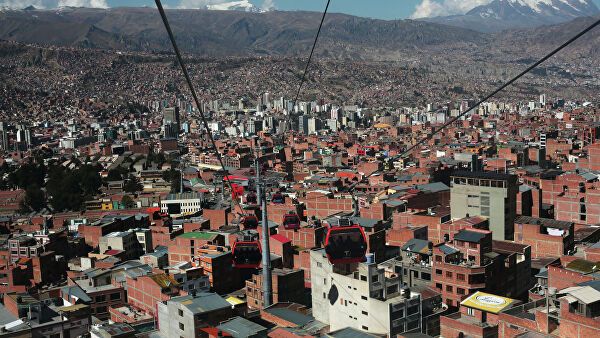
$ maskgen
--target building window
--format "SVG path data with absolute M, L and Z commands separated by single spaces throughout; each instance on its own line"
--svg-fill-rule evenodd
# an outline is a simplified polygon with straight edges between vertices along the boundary
M 465 295 L 465 289 L 461 288 L 457 288 L 457 294 L 461 295 Z
M 446 285 L 446 291 L 449 292 L 453 292 L 453 287 L 450 285 Z
M 442 275 L 443 273 L 441 269 L 436 269 L 436 275 Z
M 99 295 L 95 297 L 95 302 L 97 303 L 101 303 L 106 302 L 106 295 Z
M 365 296 L 361 296 L 362 301 L 363 300 L 367 300 L 368 298 Z
M 117 293 L 119 292 L 110 294 L 110 299 L 111 301 L 120 300 L 121 298 L 121 293 Z
M 361 282 L 362 281 L 367 281 L 367 280 L 366 276 L 362 275 L 360 277 Z
M 436 255 L 435 258 L 436 262 L 442 262 L 442 256 L 440 255 Z
M 368 312 L 364 311 L 362 311 L 362 313 L 363 315 L 368 316 Z
M 372 282 L 378 282 L 378 275 L 373 275 L 372 278 Z
M 180 309 L 178 309 L 178 313 L 180 317 L 183 317 L 183 311 Z
M 465 275 L 463 274 L 457 274 L 456 277 L 457 280 L 460 281 L 465 281 Z
M 475 316 L 475 312 L 473 308 L 467 308 L 467 315 L 471 316 Z
M 108 312 L 106 306 L 101 306 L 96 308 L 96 313 L 99 314 L 103 314 Z
M 442 290 L 442 284 L 440 283 L 436 283 L 436 288 L 440 290 Z
M 362 328 L 363 330 L 368 331 L 368 327 L 363 325 Z
M 473 249 L 477 248 L 477 243 L 469 243 L 469 247 Z
M 431 274 L 429 273 L 422 272 L 421 275 L 421 279 L 423 280 L 430 281 L 431 279 Z
M 184 330 L 184 324 L 183 323 L 179 323 L 179 328 L 180 330 Z
M 446 278 L 452 278 L 453 275 L 452 272 L 448 271 L 446 271 Z
M 518 233 L 517 235 L 517 239 L 520 241 L 522 241 L 523 237 L 523 234 L 522 233 Z

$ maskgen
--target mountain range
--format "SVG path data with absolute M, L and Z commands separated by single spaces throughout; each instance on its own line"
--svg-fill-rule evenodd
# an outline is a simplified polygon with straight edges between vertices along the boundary
M 482 32 L 495 32 L 503 30 L 524 27 L 534 27 L 543 25 L 554 24 L 570 21 L 576 18 L 596 15 L 600 14 L 600 11 L 594 3 L 590 0 L 493 0 L 488 4 L 479 6 L 472 9 L 463 15 L 458 15 L 442 17 L 427 18 L 421 19 L 426 21 L 470 29 Z
M 410 56 L 418 56 L 424 53 L 445 55 L 451 51 L 458 54 L 471 53 L 486 55 L 493 53 L 518 54 L 527 51 L 543 51 L 566 40 L 591 22 L 591 18 L 578 18 L 573 21 L 556 25 L 521 29 L 489 34 L 463 28 L 416 20 L 400 20 L 388 21 L 358 17 L 342 14 L 328 14 L 315 52 L 315 56 L 341 60 L 378 61 L 395 61 Z M 105 9 L 77 8 L 13 10 L 0 11 L 0 39 L 45 45 L 155 52 L 171 52 L 171 46 L 158 12 L 151 8 L 131 8 L 122 7 Z M 188 10 L 171 9 L 166 12 L 181 50 L 187 53 L 205 56 L 256 56 L 265 55 L 278 56 L 305 57 L 312 44 L 322 13 L 298 11 L 294 12 L 270 11 L 261 13 L 244 11 Z M 597 58 L 598 34 L 593 31 L 578 42 L 577 55 Z M 500 1 L 530 1 L 526 0 L 495 0 Z M 548 1 L 568 1 L 564 0 L 543 0 Z

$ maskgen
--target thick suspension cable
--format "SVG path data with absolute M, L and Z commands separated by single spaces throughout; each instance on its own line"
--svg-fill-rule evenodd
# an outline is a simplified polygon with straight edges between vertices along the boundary
M 159 12 L 166 29 L 181 68 L 187 83 L 200 114 L 205 129 L 221 167 L 224 173 L 230 188 L 233 193 L 234 191 L 228 172 L 224 165 L 222 157 L 217 147 L 207 120 L 205 115 L 188 72 L 170 26 L 164 10 L 160 0 L 155 0 Z M 243 210 L 237 198 L 233 198 L 239 209 Z

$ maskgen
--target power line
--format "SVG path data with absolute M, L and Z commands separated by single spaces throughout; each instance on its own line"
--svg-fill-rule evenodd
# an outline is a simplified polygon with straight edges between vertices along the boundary
M 218 150 L 210 128 L 201 106 L 192 82 L 176 42 L 172 31 L 164 10 L 160 0 L 155 0 L 159 12 L 173 46 L 177 58 L 182 70 L 188 86 L 198 109 L 206 131 L 215 153 L 225 175 L 228 178 L 227 181 L 232 192 L 234 191 L 228 172 L 224 165 L 222 157 Z M 232 198 L 235 202 L 240 210 L 243 210 L 239 202 L 236 198 Z
M 294 109 L 299 97 L 303 83 L 305 82 L 306 76 L 312 59 L 317 42 L 328 10 L 329 5 L 331 0 L 328 0 L 319 25 L 308 59 L 299 85 L 297 91 L 295 98 L 293 102 L 291 109 Z M 289 115 L 291 118 L 291 111 Z M 291 126 L 291 119 L 290 121 L 290 128 Z

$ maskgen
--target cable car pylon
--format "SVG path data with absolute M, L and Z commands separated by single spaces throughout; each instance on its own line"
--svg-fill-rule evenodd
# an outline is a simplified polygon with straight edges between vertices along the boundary
M 256 172 L 256 181 L 257 199 L 258 205 L 262 205 L 262 239 L 263 237 L 262 249 L 263 281 L 262 280 L 263 290 L 263 295 L 264 308 L 266 308 L 272 304 L 272 278 L 271 269 L 270 252 L 269 237 L 270 237 L 268 225 L 267 208 L 267 204 L 265 192 L 266 188 L 260 189 L 263 184 L 260 175 L 260 155 L 261 147 L 255 147 L 256 154 L 255 158 Z

